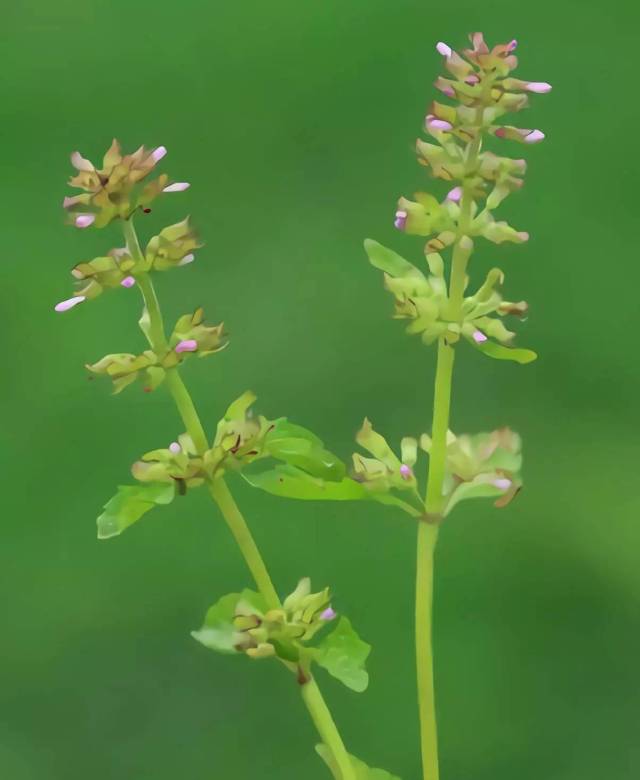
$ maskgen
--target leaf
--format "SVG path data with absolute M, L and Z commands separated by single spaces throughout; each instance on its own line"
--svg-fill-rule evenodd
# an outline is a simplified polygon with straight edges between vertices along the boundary
M 119 486 L 117 494 L 107 502 L 104 507 L 105 511 L 97 518 L 98 538 L 103 539 L 109 538 L 119 534 L 142 517 L 146 513 L 157 505 L 165 505 L 171 503 L 175 495 L 175 485 L 171 483 L 149 483 L 144 485 L 126 486 Z
M 313 433 L 302 427 L 288 422 L 284 417 L 275 422 L 274 428 L 269 432 L 265 440 L 266 450 L 275 458 L 302 469 L 315 477 L 335 481 L 341 480 L 345 475 L 345 466 L 337 456 L 325 449 L 322 441 Z
M 501 345 L 489 340 L 481 343 L 471 342 L 478 350 L 495 359 L 515 361 L 521 364 L 526 364 L 532 362 L 537 358 L 537 354 L 532 350 L 521 348 L 512 348 Z
M 393 277 L 404 278 L 411 278 L 418 282 L 422 282 L 423 285 L 427 285 L 426 279 L 422 272 L 411 263 L 392 250 L 371 239 L 366 239 L 364 245 L 370 261 L 373 266 L 378 269 L 383 271 Z
M 368 673 L 365 669 L 365 662 L 371 650 L 371 646 L 359 638 L 347 617 L 342 616 L 335 629 L 325 637 L 317 649 L 316 661 L 333 676 L 355 692 L 362 692 L 367 688 L 369 679 Z
M 355 771 L 355 780 L 400 780 L 399 777 L 381 769 L 369 767 L 359 759 L 351 755 L 348 755 Z M 318 744 L 315 748 L 317 753 L 324 761 L 332 773 L 335 780 L 342 780 L 342 775 L 333 755 L 330 749 L 325 744 Z
M 202 629 L 191 632 L 192 637 L 206 647 L 224 654 L 237 654 L 236 645 L 238 641 L 239 633 L 234 625 L 234 619 L 240 607 L 243 613 L 249 611 L 253 608 L 259 613 L 264 613 L 266 606 L 261 596 L 254 591 L 246 589 L 240 593 L 231 593 L 220 598 L 207 612 Z
M 337 481 L 328 481 L 315 477 L 292 465 L 276 465 L 273 469 L 256 473 L 242 472 L 243 476 L 248 483 L 273 495 L 303 500 L 326 500 L 341 501 L 370 499 L 369 493 L 361 484 L 347 477 Z

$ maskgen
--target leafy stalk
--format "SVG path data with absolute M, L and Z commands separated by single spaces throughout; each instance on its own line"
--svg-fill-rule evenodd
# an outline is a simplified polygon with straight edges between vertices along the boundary
M 209 483 L 209 493 L 221 512 L 241 552 L 261 595 L 270 609 L 281 609 L 282 605 L 257 545 L 243 516 L 223 478 L 219 478 Z M 335 722 L 314 678 L 308 673 L 298 675 L 303 701 L 323 742 L 330 750 L 341 774 L 341 780 L 356 780 L 355 771 Z M 173 367 L 166 372 L 166 382 L 187 431 L 191 437 L 199 454 L 203 455 L 210 445 L 190 394 L 180 375 L 178 367 Z M 141 274 L 138 281 L 148 316 L 148 328 L 144 330 L 151 349 L 160 354 L 168 349 L 161 310 L 152 280 L 148 274 Z M 125 238 L 129 252 L 137 260 L 142 260 L 142 254 L 132 218 L 123 221 Z M 286 664 L 295 672 L 296 667 Z

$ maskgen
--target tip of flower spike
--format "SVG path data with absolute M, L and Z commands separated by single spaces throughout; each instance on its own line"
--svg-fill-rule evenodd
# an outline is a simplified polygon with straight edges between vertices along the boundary
M 446 199 L 455 202 L 460 202 L 462 195 L 462 189 L 460 186 L 456 186 L 447 194 Z
M 175 348 L 175 352 L 179 354 L 185 352 L 192 352 L 196 351 L 198 347 L 198 342 L 194 339 L 186 339 L 188 340 L 183 340 L 178 343 Z
M 167 153 L 167 149 L 163 146 L 159 146 L 153 151 L 151 155 L 154 162 L 160 161 Z
M 332 607 L 328 607 L 322 612 L 320 616 L 322 620 L 329 621 L 334 620 L 337 614 Z
M 400 468 L 400 472 L 401 476 L 404 480 L 409 480 L 412 476 L 412 470 L 408 465 L 404 464 L 402 464 Z
M 182 451 L 181 445 L 177 442 L 172 442 L 169 446 L 169 450 L 174 454 L 180 454 Z
M 163 193 L 168 193 L 181 192 L 187 190 L 190 186 L 190 182 L 177 182 L 167 186 L 163 188 Z
M 78 215 L 75 219 L 74 223 L 76 227 L 81 228 L 85 228 L 89 226 L 94 223 L 95 219 L 95 215 Z
M 541 131 L 536 129 L 529 133 L 524 139 L 526 143 L 536 143 L 541 141 L 545 139 L 545 134 Z
M 60 302 L 56 304 L 54 308 L 56 312 L 64 312 L 87 300 L 85 296 L 75 296 L 71 298 Z
M 408 214 L 405 210 L 399 210 L 395 212 L 394 227 L 399 230 L 405 230 Z
M 499 489 L 503 490 L 507 490 L 511 487 L 512 483 L 511 479 L 505 478 L 501 478 L 494 480 L 493 485 Z
M 451 57 L 452 53 L 452 49 L 444 42 L 441 41 L 436 44 L 436 50 L 443 56 L 447 58 Z
M 125 287 L 126 288 L 130 288 L 135 285 L 136 281 L 134 277 L 132 276 L 127 276 L 120 282 L 121 286 Z
M 487 341 L 488 340 L 486 335 L 477 329 L 473 334 L 473 338 L 476 343 L 483 343 Z
M 543 82 L 529 82 L 526 87 L 527 91 L 540 94 L 545 94 L 551 91 L 552 87 L 549 83 Z

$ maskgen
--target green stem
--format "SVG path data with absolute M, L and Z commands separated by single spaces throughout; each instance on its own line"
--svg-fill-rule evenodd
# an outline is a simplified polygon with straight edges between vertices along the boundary
M 214 501 L 219 508 L 244 558 L 258 589 L 270 608 L 281 608 L 281 603 L 263 559 L 244 518 L 225 482 L 219 478 L 209 484 L 209 491 Z M 344 744 L 326 703 L 314 679 L 309 675 L 301 685 L 302 698 L 322 740 L 332 752 L 340 773 L 340 780 L 356 780 L 355 773 Z M 198 453 L 203 454 L 209 447 L 207 437 L 192 399 L 176 367 L 166 371 L 166 382 L 187 431 L 191 437 Z M 147 338 L 152 349 L 157 355 L 164 355 L 169 348 L 166 336 L 160 307 L 153 283 L 148 273 L 141 273 L 137 279 L 149 317 L 149 326 Z M 135 260 L 144 260 L 133 222 L 131 218 L 124 222 L 124 233 L 128 249 Z
M 438 535 L 438 526 L 443 510 L 443 488 L 446 470 L 446 457 L 455 351 L 444 337 L 440 337 L 438 347 L 433 412 L 432 439 L 425 502 L 427 520 L 419 523 L 417 543 L 416 584 L 416 654 L 423 780 L 439 780 L 439 772 L 432 644 L 434 573 L 434 558 Z M 479 130 L 467 150 L 456 242 L 453 251 L 449 290 L 449 319 L 453 322 L 461 322 L 468 261 L 474 246 L 467 235 L 473 215 L 473 197 L 468 178 L 473 174 L 481 148 L 484 107 L 478 106 L 476 113 L 476 125 Z
M 301 694 L 318 732 L 324 744 L 331 752 L 340 772 L 340 780 L 357 780 L 354 768 L 329 710 L 313 677 L 309 677 L 301 686 Z

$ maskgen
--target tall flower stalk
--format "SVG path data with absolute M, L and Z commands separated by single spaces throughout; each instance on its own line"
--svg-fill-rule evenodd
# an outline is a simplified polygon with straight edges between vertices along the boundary
M 156 506 L 164 505 L 200 486 L 205 486 L 231 531 L 258 589 L 225 595 L 210 608 L 201 629 L 191 633 L 203 645 L 221 653 L 279 660 L 297 682 L 303 702 L 322 741 L 316 749 L 337 780 L 360 780 L 363 763 L 348 754 L 333 717 L 318 686 L 313 666 L 320 666 L 356 692 L 365 689 L 369 678 L 363 666 L 371 647 L 360 639 L 347 618 L 333 610 L 329 588 L 313 593 L 308 578 L 302 579 L 293 592 L 281 600 L 250 530 L 226 482 L 227 475 L 240 474 L 261 461 L 276 460 L 311 476 L 341 479 L 345 466 L 309 431 L 286 420 L 252 416 L 251 408 L 256 396 L 247 391 L 229 406 L 211 441 L 180 373 L 183 362 L 193 356 L 203 357 L 217 353 L 228 344 L 223 325 L 207 326 L 201 308 L 180 318 L 168 337 L 152 275 L 191 264 L 201 244 L 188 219 L 163 229 L 142 248 L 134 224 L 135 213 L 150 213 L 150 203 L 162 194 L 180 192 L 190 187 L 187 182 L 170 182 L 165 173 L 149 183 L 144 182 L 167 152 L 164 147 L 124 155 L 115 140 L 98 168 L 75 151 L 71 159 L 78 172 L 69 182 L 84 192 L 64 200 L 70 223 L 79 228 L 104 227 L 117 220 L 122 223 L 125 245 L 103 256 L 76 265 L 72 271 L 77 287 L 74 296 L 54 306 L 61 313 L 96 298 L 108 290 L 139 288 L 144 305 L 139 325 L 150 347 L 139 354 L 113 353 L 86 367 L 90 372 L 111 378 L 116 394 L 140 379 L 146 393 L 166 385 L 186 431 L 164 448 L 150 451 L 131 467 L 138 484 L 120 487 L 98 519 L 98 536 L 105 539 L 119 534 Z

